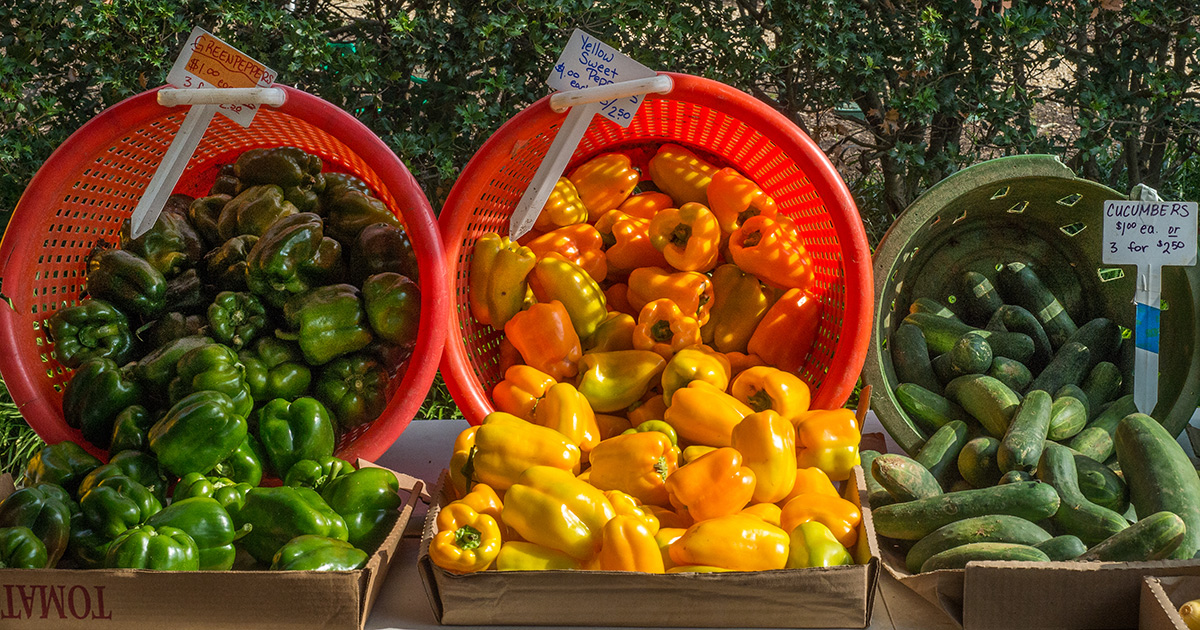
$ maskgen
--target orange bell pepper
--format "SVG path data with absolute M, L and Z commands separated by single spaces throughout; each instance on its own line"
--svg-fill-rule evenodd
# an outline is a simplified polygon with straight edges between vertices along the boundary
M 643 503 L 664 506 L 669 505 L 665 481 L 678 469 L 679 451 L 665 434 L 653 431 L 618 435 L 603 441 L 594 448 L 590 455 L 591 484 L 602 490 L 619 490 L 636 498 Z
M 646 525 L 652 534 L 657 533 L 660 524 L 654 513 L 649 510 L 649 506 L 645 505 L 635 497 L 619 490 L 608 490 L 603 493 L 612 506 L 616 515 L 621 516 L 631 516 L 642 520 Z
M 770 217 L 776 216 L 778 211 L 775 201 L 751 180 L 732 168 L 723 168 L 714 173 L 706 192 L 708 205 L 717 219 L 724 233 L 732 233 L 751 217 L 759 215 Z
M 606 523 L 603 530 L 603 541 L 597 559 L 597 568 L 601 570 L 620 571 L 635 571 L 649 573 L 664 573 L 665 569 L 659 546 L 655 539 L 654 534 L 642 519 L 635 516 L 617 515 Z
M 768 523 L 777 527 L 781 527 L 782 508 L 776 504 L 772 503 L 754 503 L 743 509 L 740 513 L 751 515 L 761 518 Z
M 624 283 L 614 283 L 604 289 L 608 308 L 610 312 L 618 312 L 626 314 L 636 318 L 639 309 L 634 309 L 628 300 L 628 285 Z
M 649 176 L 659 190 L 667 194 L 680 204 L 691 202 L 700 203 L 707 203 L 707 188 L 713 176 L 719 169 L 698 156 L 690 150 L 680 145 L 668 143 L 662 145 L 648 163 Z
M 486 416 L 475 432 L 473 453 L 467 468 L 472 471 L 472 479 L 477 482 L 484 483 L 499 491 L 507 491 L 526 469 L 534 466 L 559 468 L 572 476 L 579 469 L 581 454 L 579 447 L 555 430 L 537 425 L 503 412 L 493 412 Z
M 796 496 L 802 494 L 822 494 L 833 497 L 841 496 L 826 473 L 819 468 L 811 467 L 797 469 L 796 476 L 792 491 L 785 497 L 776 503 L 782 506 Z
M 697 380 L 689 383 L 687 387 L 676 390 L 662 419 L 675 428 L 681 442 L 719 447 L 731 446 L 733 428 L 754 411 L 720 389 L 705 381 Z
M 615 415 L 596 413 L 595 415 L 598 427 L 599 427 L 602 441 L 606 440 L 618 435 L 631 428 L 631 422 L 626 418 Z
M 683 465 L 667 478 L 666 483 L 669 501 L 679 512 L 685 513 L 698 523 L 709 519 L 738 513 L 750 503 L 756 482 L 754 472 L 743 464 L 742 455 L 734 449 L 726 447 L 707 453 L 694 461 Z
M 640 403 L 628 409 L 627 413 L 631 426 L 636 426 L 650 420 L 661 420 L 664 418 L 667 405 L 662 396 L 655 395 L 640 401 Z
M 721 352 L 745 352 L 750 338 L 774 301 L 773 291 L 765 287 L 755 276 L 745 273 L 734 264 L 723 264 L 712 272 L 713 300 L 709 320 L 702 329 L 702 336 L 705 342 Z
M 759 355 L 736 352 L 724 352 L 723 354 L 730 363 L 731 369 L 731 381 L 733 380 L 744 371 L 755 366 L 765 365 Z
M 436 521 L 439 530 L 430 544 L 429 550 L 430 558 L 436 565 L 448 571 L 463 574 L 486 570 L 499 554 L 502 543 L 502 539 L 498 523 L 492 516 L 478 513 L 465 503 L 456 501 L 447 505 L 439 511 Z
M 533 423 L 535 409 L 551 387 L 556 384 L 555 379 L 535 368 L 525 365 L 516 365 L 507 369 L 504 374 L 504 379 L 496 384 L 492 390 L 492 399 L 496 410 L 511 414 Z
M 634 317 L 622 312 L 609 311 L 608 315 L 597 327 L 590 336 L 583 340 L 583 352 L 603 352 L 634 349 L 633 344 L 633 334 L 637 323 Z
M 860 429 L 853 410 L 840 408 L 832 410 L 814 410 L 800 416 L 796 425 L 798 466 L 803 468 L 812 467 L 821 468 L 834 482 L 848 479 L 854 466 L 860 464 L 859 447 L 861 436 Z
M 603 242 L 600 233 L 592 226 L 585 223 L 581 223 L 559 228 L 533 239 L 527 245 L 539 260 L 554 252 L 583 269 L 597 283 L 604 281 L 607 275 L 607 258 L 603 248 Z
M 558 381 L 573 377 L 578 373 L 578 364 L 582 356 L 581 344 L 567 310 L 560 301 L 552 301 L 548 303 L 538 303 L 512 317 L 504 328 L 505 334 L 519 352 L 525 363 L 543 372 Z
M 741 269 L 756 276 L 766 284 L 782 289 L 807 289 L 815 280 L 815 270 L 812 259 L 791 220 L 781 215 L 775 218 L 759 215 L 748 219 L 730 235 L 728 246 L 733 262 Z
M 748 415 L 732 429 L 732 447 L 742 454 L 744 465 L 754 471 L 757 480 L 752 500 L 758 503 L 772 503 L 785 497 L 790 493 L 795 482 L 797 466 L 795 439 L 795 430 L 791 423 L 772 410 L 765 410 Z
M 578 338 L 583 339 L 591 335 L 599 324 L 607 317 L 606 299 L 600 286 L 584 269 L 555 252 L 551 252 L 539 259 L 529 277 L 529 286 L 539 302 L 560 302 L 566 310 Z
M 688 514 L 682 514 L 674 509 L 654 504 L 647 504 L 645 508 L 657 518 L 660 526 L 660 531 L 664 528 L 676 528 L 685 529 L 695 523 L 694 520 Z
M 741 514 L 731 514 L 697 522 L 669 547 L 670 556 L 677 566 L 709 566 L 738 571 L 752 571 L 782 569 L 787 563 L 789 538 L 786 532 L 756 516 Z
M 606 153 L 589 160 L 572 171 L 568 177 L 575 186 L 579 196 L 588 211 L 588 219 L 592 224 L 604 213 L 617 207 L 627 199 L 637 185 L 640 178 L 629 157 L 620 153 Z
M 534 420 L 536 424 L 556 430 L 577 446 L 585 457 L 600 443 L 600 430 L 593 411 L 586 398 L 570 383 L 557 383 L 548 389 L 545 396 L 537 406 Z
M 471 426 L 464 430 L 457 436 L 452 449 L 452 455 L 448 470 L 451 483 L 455 491 L 455 496 L 461 498 L 465 497 L 474 485 L 474 473 L 475 437 L 479 427 Z
M 627 296 L 630 304 L 640 311 L 646 304 L 654 300 L 663 298 L 670 299 L 688 316 L 695 318 L 701 327 L 708 322 L 713 298 L 713 287 L 711 279 L 706 274 L 685 271 L 671 272 L 659 267 L 643 267 L 635 270 L 629 276 L 629 287 Z
M 612 506 L 600 490 L 576 478 L 571 472 L 550 466 L 535 465 L 526 469 L 506 491 L 502 520 L 525 540 L 557 550 L 585 562 L 593 559 L 602 546 L 604 525 L 616 515 Z
M 811 398 L 809 386 L 793 373 L 767 366 L 759 366 L 746 369 L 734 380 L 730 390 L 731 395 L 757 412 L 772 410 L 777 413 L 785 420 L 795 425 L 801 415 L 807 412 Z
M 524 365 L 524 360 L 520 353 L 510 340 L 505 337 L 502 337 L 497 348 L 498 362 L 499 369 L 506 372 L 510 368 L 516 365 Z
M 670 299 L 662 298 L 647 303 L 641 309 L 632 339 L 634 349 L 653 351 L 669 360 L 678 350 L 701 343 L 700 326 L 695 319 L 687 315 Z
M 567 177 L 560 177 L 536 220 L 534 227 L 538 231 L 549 232 L 561 227 L 587 222 L 588 215 L 587 210 L 574 185 Z
M 799 372 L 813 346 L 819 331 L 822 307 L 819 301 L 809 294 L 799 289 L 793 289 L 788 291 L 770 308 L 750 339 L 748 346 L 749 352 L 757 355 L 768 364 L 788 372 Z
M 637 268 L 649 266 L 667 267 L 668 263 L 662 252 L 654 247 L 649 234 L 650 220 L 632 216 L 620 210 L 613 210 L 606 213 L 595 222 L 595 227 L 602 237 L 609 270 L 615 277 L 624 277 Z
M 650 239 L 655 248 L 661 251 L 669 264 L 677 270 L 707 272 L 715 267 L 721 238 L 721 230 L 716 218 L 707 207 L 699 203 L 686 203 L 678 208 L 668 208 L 657 213 L 651 221 L 649 228 Z
M 660 211 L 668 208 L 677 207 L 674 201 L 669 195 L 656 191 L 650 191 L 632 195 L 616 209 L 634 217 L 650 220 Z
M 845 547 L 852 547 L 858 538 L 858 527 L 861 521 L 861 512 L 852 502 L 840 497 L 832 497 L 822 494 L 801 494 L 790 500 L 782 509 L 781 524 L 784 531 L 790 532 L 799 524 L 810 521 L 817 521 L 828 527 L 840 543 Z

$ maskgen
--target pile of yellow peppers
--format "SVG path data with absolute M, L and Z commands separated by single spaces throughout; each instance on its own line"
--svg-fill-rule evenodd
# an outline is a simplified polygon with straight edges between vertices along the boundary
M 456 498 L 439 512 L 430 558 L 447 571 L 575 569 L 675 572 L 747 571 L 850 564 L 861 521 L 860 509 L 835 489 L 858 463 L 860 429 L 852 410 L 809 410 L 810 387 L 796 374 L 812 347 L 820 320 L 820 303 L 807 291 L 816 280 L 812 262 L 795 225 L 755 183 L 731 168 L 717 168 L 684 147 L 666 143 L 640 172 L 626 154 L 610 153 L 593 158 L 559 180 L 532 233 L 517 243 L 492 233 L 476 242 L 469 277 L 470 310 L 477 321 L 505 331 L 500 354 L 505 377 L 491 391 L 496 411 L 458 436 L 448 470 Z

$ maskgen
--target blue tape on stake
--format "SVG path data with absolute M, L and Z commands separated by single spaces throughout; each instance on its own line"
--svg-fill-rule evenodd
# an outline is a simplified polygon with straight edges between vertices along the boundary
M 1135 335 L 1136 347 L 1154 353 L 1159 353 L 1160 309 L 1154 308 L 1139 302 L 1136 306 L 1136 316 Z

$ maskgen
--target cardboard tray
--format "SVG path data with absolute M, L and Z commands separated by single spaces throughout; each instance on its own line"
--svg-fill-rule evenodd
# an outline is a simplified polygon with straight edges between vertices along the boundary
M 1200 599 L 1200 576 L 1159 577 L 1153 576 L 1143 578 L 1140 603 L 1139 630 L 1189 630 L 1178 612 L 1179 607 L 1189 601 Z
M 261 629 L 302 627 L 335 630 L 362 630 L 394 558 L 399 554 L 400 540 L 418 499 L 425 493 L 424 481 L 393 471 L 408 496 L 396 523 L 364 569 L 332 572 L 314 571 L 161 571 L 118 569 L 82 570 L 47 569 L 43 570 L 0 569 L 0 627 L 13 630 L 49 628 L 95 628 L 98 622 L 113 627 L 166 627 L 182 629 Z M 10 482 L 0 486 L 0 501 L 14 490 Z M 359 467 L 375 465 L 359 459 Z
M 598 571 L 481 572 L 459 576 L 435 566 L 429 556 L 429 542 L 436 533 L 436 515 L 451 499 L 447 474 L 443 472 L 425 521 L 418 566 L 434 615 L 440 623 L 454 625 L 566 625 L 571 626 L 865 628 L 870 622 L 878 578 L 879 552 L 869 508 L 865 506 L 866 489 L 861 467 L 855 467 L 854 483 L 847 483 L 843 496 L 862 507 L 863 521 L 853 555 L 860 564 L 840 567 L 706 574 L 656 574 Z

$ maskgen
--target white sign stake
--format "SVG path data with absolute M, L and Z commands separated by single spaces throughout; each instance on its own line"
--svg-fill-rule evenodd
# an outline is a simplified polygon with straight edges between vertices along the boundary
M 1134 299 L 1136 310 L 1134 337 L 1135 343 L 1134 401 L 1140 413 L 1151 414 L 1158 400 L 1159 342 L 1162 266 L 1195 266 L 1197 259 L 1197 202 L 1162 202 L 1153 189 L 1139 185 L 1132 193 L 1130 201 L 1107 200 L 1104 205 L 1104 249 L 1102 259 L 1105 264 L 1137 265 L 1138 275 Z
M 671 78 L 656 73 L 580 30 L 576 29 L 557 62 L 548 80 L 550 87 L 560 91 L 550 99 L 553 111 L 569 111 L 560 129 L 510 218 L 509 237 L 516 240 L 530 231 L 595 114 L 599 114 L 622 126 L 628 126 L 640 106 L 645 93 L 668 93 L 672 86 Z

